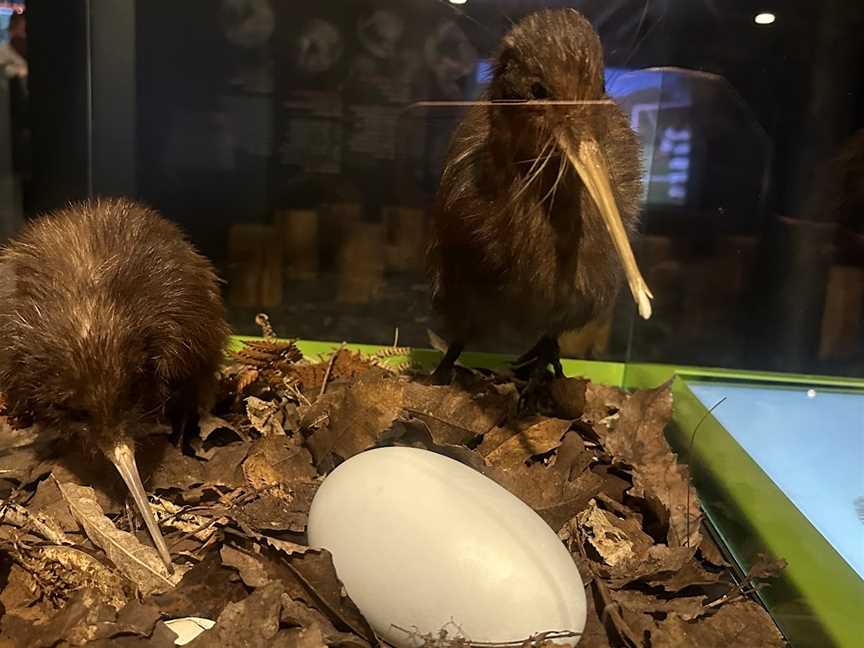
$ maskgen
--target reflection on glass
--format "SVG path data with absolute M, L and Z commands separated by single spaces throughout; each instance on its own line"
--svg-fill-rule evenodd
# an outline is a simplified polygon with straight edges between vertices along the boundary
M 712 414 L 859 575 L 864 579 L 864 530 L 858 509 L 864 495 L 864 394 L 802 388 L 783 388 L 712 384 L 691 384 L 690 388 L 707 408 L 725 398 Z

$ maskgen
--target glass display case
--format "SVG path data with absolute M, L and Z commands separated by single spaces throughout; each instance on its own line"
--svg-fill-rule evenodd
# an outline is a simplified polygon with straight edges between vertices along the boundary
M 430 295 L 423 265 L 430 213 L 451 134 L 467 107 L 489 84 L 494 48 L 512 22 L 536 9 L 571 5 L 559 2 L 486 1 L 344 2 L 316 7 L 261 2 L 201 2 L 93 3 L 89 12 L 69 13 L 61 29 L 51 3 L 29 3 L 34 108 L 34 195 L 25 201 L 28 215 L 90 193 L 134 196 L 151 203 L 181 224 L 224 275 L 232 323 L 241 333 L 255 332 L 254 313 L 267 310 L 278 331 L 286 336 L 377 343 L 391 342 L 396 328 L 404 344 L 428 345 Z M 846 33 L 861 20 L 854 8 L 838 2 L 819 9 L 707 3 L 684 7 L 661 2 L 573 3 L 593 23 L 604 43 L 607 90 L 639 133 L 643 169 L 642 216 L 635 254 L 657 300 L 651 320 L 639 320 L 624 290 L 611 320 L 561 338 L 565 355 L 625 360 L 851 375 L 862 373 L 860 174 L 860 54 Z M 61 62 L 52 57 L 51 46 L 71 54 Z M 515 350 L 497 343 L 480 351 Z M 769 24 L 754 21 L 761 14 L 774 16 Z
M 219 272 L 231 327 L 241 337 L 261 334 L 255 315 L 265 312 L 278 337 L 303 339 L 302 350 L 316 353 L 337 344 L 412 346 L 411 360 L 432 369 L 437 329 L 426 260 L 436 202 L 454 133 L 474 103 L 489 101 L 500 40 L 523 16 L 547 8 L 575 8 L 591 22 L 603 45 L 604 90 L 637 136 L 640 168 L 639 220 L 633 246 L 638 266 L 654 296 L 651 319 L 641 318 L 626 284 L 603 315 L 558 337 L 566 373 L 625 388 L 648 388 L 671 379 L 676 400 L 670 443 L 688 463 L 713 530 L 742 573 L 760 550 L 788 557 L 792 567 L 785 581 L 763 599 L 793 646 L 851 645 L 864 629 L 852 616 L 864 577 L 864 499 L 864 100 L 864 4 L 859 2 L 607 0 L 343 0 L 307 4 L 281 0 L 90 0 L 86 2 L 26 1 L 26 72 L 0 57 L 0 243 L 36 215 L 88 196 L 125 196 L 142 200 L 178 224 Z M 526 339 L 506 337 L 474 340 L 464 362 L 477 366 L 525 351 Z M 0 47 L 10 51 L 9 17 L 24 12 L 24 0 L 0 3 Z

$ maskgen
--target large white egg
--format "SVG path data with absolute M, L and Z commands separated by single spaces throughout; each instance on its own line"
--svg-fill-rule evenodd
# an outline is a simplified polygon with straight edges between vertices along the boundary
M 340 465 L 324 480 L 312 503 L 308 523 L 309 543 L 332 552 L 335 569 L 347 592 L 380 637 L 401 648 L 421 644 L 417 636 L 446 629 L 450 638 L 461 636 L 473 642 L 513 642 L 546 631 L 582 632 L 586 618 L 584 587 L 574 561 L 556 534 L 532 509 L 496 483 L 463 464 L 430 451 L 401 447 L 386 447 L 363 452 Z M 417 632 L 412 637 L 396 627 Z

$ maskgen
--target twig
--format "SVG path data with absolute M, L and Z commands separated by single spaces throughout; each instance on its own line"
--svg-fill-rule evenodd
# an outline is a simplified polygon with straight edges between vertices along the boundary
M 267 314 L 263 313 L 258 313 L 255 317 L 255 322 L 262 330 L 263 337 L 267 339 L 274 339 L 277 337 Z
M 623 641 L 630 642 L 632 648 L 638 648 L 643 644 L 624 620 L 620 610 L 620 604 L 613 601 L 607 587 L 595 572 L 588 558 L 584 545 L 586 538 L 581 527 L 577 527 L 578 539 L 577 545 L 581 556 L 593 579 L 593 584 L 597 589 L 603 603 L 603 608 L 600 612 L 600 619 L 604 624 L 608 613 L 613 626 Z
M 613 625 L 618 632 L 622 639 L 626 640 L 633 648 L 639 648 L 641 642 L 638 637 L 628 625 L 621 614 L 620 604 L 612 600 L 611 596 L 606 586 L 600 578 L 595 577 L 594 584 L 596 586 L 604 605 L 600 615 L 601 621 L 606 621 L 607 613 Z
M 429 645 L 441 648 L 452 646 L 454 648 L 529 648 L 549 640 L 581 637 L 583 633 L 574 631 L 548 631 L 535 634 L 524 639 L 507 642 L 472 641 L 463 637 L 456 637 L 452 639 L 447 639 L 447 633 L 444 627 L 437 636 L 431 633 L 422 634 L 415 630 L 410 630 L 394 624 L 391 627 L 404 633 L 412 640 L 425 639 L 424 646 Z M 456 627 L 462 632 L 458 625 Z
M 325 599 L 296 567 L 291 562 L 280 555 L 279 561 L 286 566 L 292 573 L 298 581 L 318 602 L 323 607 L 336 619 L 353 632 L 361 637 L 367 637 L 368 633 L 361 628 L 357 628 L 350 620 L 346 618 Z M 239 551 L 251 555 L 242 548 L 234 547 Z
M 324 395 L 332 369 L 336 359 L 339 354 L 345 347 L 346 343 L 344 341 L 340 346 L 332 355 L 328 363 L 323 380 L 318 396 L 319 399 Z
M 481 436 L 477 432 L 463 425 L 461 425 L 435 415 L 430 412 L 407 407 L 403 407 L 402 410 L 417 417 L 427 418 L 456 429 L 462 430 L 469 433 L 473 436 Z M 484 434 L 489 431 L 487 431 L 481 434 Z
M 169 551 L 173 549 L 185 540 L 198 534 L 217 524 L 221 518 L 214 518 L 204 523 L 192 531 L 185 533 L 181 536 L 169 546 Z M 209 540 L 212 534 L 208 539 Z
M 695 440 L 696 433 L 702 424 L 709 415 L 726 400 L 725 395 L 707 411 L 703 415 L 695 427 L 692 433 L 688 450 L 687 462 L 689 477 L 686 490 L 686 506 L 685 510 L 686 522 L 686 546 L 690 547 L 690 497 L 692 477 L 692 450 Z

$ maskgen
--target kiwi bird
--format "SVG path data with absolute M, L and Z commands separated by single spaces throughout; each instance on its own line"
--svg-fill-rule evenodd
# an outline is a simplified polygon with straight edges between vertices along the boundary
M 454 364 L 467 343 L 478 337 L 508 332 L 537 342 L 516 364 L 528 364 L 534 377 L 550 365 L 562 376 L 557 339 L 560 334 L 610 314 L 624 276 L 642 317 L 651 317 L 651 293 L 639 271 L 629 242 L 638 225 L 641 186 L 639 142 L 624 113 L 605 94 L 603 51 L 599 38 L 586 18 L 572 8 L 533 13 L 511 27 L 495 52 L 492 79 L 482 98 L 469 107 L 452 139 L 434 206 L 428 260 L 435 314 L 449 348 L 433 376 L 440 382 L 449 382 Z
M 76 437 L 96 454 L 102 453 L 114 465 L 127 486 L 163 561 L 170 568 L 170 554 L 148 502 L 135 460 L 135 441 L 152 423 L 186 418 L 212 402 L 228 334 L 217 276 L 208 261 L 185 240 L 179 228 L 145 206 L 125 200 L 93 200 L 51 213 L 33 221 L 0 252 L 0 387 L 12 414 Z

